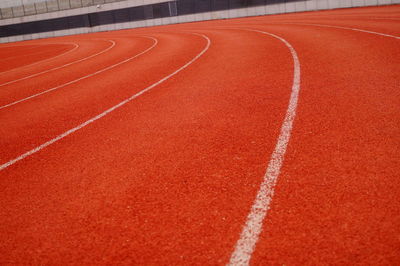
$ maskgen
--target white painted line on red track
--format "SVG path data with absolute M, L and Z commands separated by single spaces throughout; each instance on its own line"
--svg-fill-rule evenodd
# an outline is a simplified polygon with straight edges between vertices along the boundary
M 14 80 L 1 84 L 0 83 L 0 87 L 15 83 L 19 81 L 25 80 L 31 78 L 56 70 L 75 64 L 89 59 L 102 54 L 108 51 L 114 47 L 116 43 L 112 40 L 108 40 L 106 41 L 111 42 L 111 46 L 107 47 L 106 49 L 101 51 L 97 53 L 81 59 L 57 67 L 47 70 L 34 74 L 21 78 Z
M 250 260 L 262 229 L 263 221 L 268 212 L 273 195 L 276 182 L 280 173 L 287 147 L 291 134 L 296 113 L 297 106 L 300 88 L 300 63 L 296 52 L 289 42 L 282 38 L 274 34 L 258 30 L 249 30 L 271 36 L 283 42 L 288 47 L 293 58 L 294 66 L 293 84 L 290 99 L 286 113 L 275 148 L 272 154 L 263 180 L 261 184 L 255 200 L 247 217 L 246 223 L 243 228 L 239 239 L 236 243 L 234 251 L 231 255 L 228 265 L 249 265 Z
M 209 48 L 211 44 L 211 41 L 206 35 L 193 33 L 202 37 L 207 40 L 207 43 L 203 50 L 188 62 L 184 65 L 170 74 L 166 76 L 160 80 L 128 98 L 114 106 L 108 109 L 94 117 L 79 125 L 63 133 L 52 139 L 29 151 L 1 165 L 0 166 L 0 171 L 33 154 L 58 141 L 80 129 L 88 125 L 105 116 L 111 112 L 119 108 L 138 97 L 162 83 L 186 68 L 194 62 L 204 54 Z
M 1 72 L 0 73 L 1 74 L 3 74 L 17 70 L 18 70 L 21 68 L 22 68 L 34 65 L 41 63 L 42 63 L 49 60 L 53 60 L 57 58 L 65 55 L 79 48 L 79 45 L 75 43 L 63 43 L 65 44 L 73 45 L 74 46 L 72 49 L 65 52 L 56 56 L 49 58 L 44 59 L 27 65 L 25 65 L 15 68 Z M 63 44 L 62 43 L 58 43 L 61 44 Z
M 322 27 L 327 27 L 332 28 L 343 29 L 348 30 L 361 32 L 378 35 L 381 36 L 393 38 L 398 39 L 400 39 L 400 37 L 398 36 L 391 35 L 378 32 L 377 32 L 366 30 L 355 28 L 338 26 L 330 25 L 319 24 L 307 23 L 279 23 L 277 24 L 281 24 L 300 25 L 304 25 Z
M 157 39 L 156 39 L 152 37 L 146 37 L 144 38 L 149 38 L 153 40 L 154 42 L 152 46 L 141 52 L 132 57 L 126 59 L 117 63 L 97 71 L 93 73 L 79 78 L 60 85 L 46 90 L 36 94 L 30 96 L 10 103 L 2 106 L 0 106 L 0 110 L 14 105 L 28 100 L 39 96 L 47 93 L 64 87 L 78 82 L 80 81 L 99 74 L 113 68 L 130 61 L 154 48 L 157 44 L 158 43 Z

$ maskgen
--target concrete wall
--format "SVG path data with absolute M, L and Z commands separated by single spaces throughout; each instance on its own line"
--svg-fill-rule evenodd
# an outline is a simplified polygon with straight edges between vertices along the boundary
M 63 17 L 91 13 L 108 10 L 110 10 L 131 7 L 144 5 L 145 4 L 165 2 L 167 0 L 127 0 L 123 1 L 119 0 L 101 0 L 101 2 L 96 2 L 99 0 L 90 0 L 90 3 L 100 3 L 106 1 L 115 1 L 112 3 L 110 3 L 91 5 L 79 8 L 71 8 L 65 4 L 70 2 L 62 2 L 59 0 L 54 0 L 50 1 L 47 1 L 47 8 L 53 11 L 49 12 L 45 12 L 48 14 L 39 13 L 41 14 L 34 14 L 22 16 L 18 16 L 0 19 L 0 25 L 6 25 L 18 23 L 35 21 L 58 17 Z M 17 8 L 23 8 L 20 6 L 16 7 L 13 7 L 14 11 Z M 84 3 L 85 0 L 80 0 Z M 99 9 L 97 6 L 100 5 Z
M 46 13 L 51 12 L 68 9 L 79 8 L 101 4 L 123 1 L 126 0 L 0 0 L 0 19 L 5 19 L 9 18 L 25 16 L 29 15 Z
M 12 42 L 26 40 L 76 34 L 132 28 L 171 24 L 206 20 L 230 18 L 264 15 L 306 11 L 320 10 L 349 7 L 372 6 L 378 5 L 399 4 L 400 0 L 306 0 L 287 3 L 273 4 L 263 6 L 243 8 L 194 14 L 168 17 L 138 21 L 89 27 L 85 27 L 58 31 L 30 34 L 8 37 L 4 37 L 0 38 L 0 43 Z M 98 8 L 94 6 L 82 8 L 60 11 L 49 13 L 4 20 L 0 20 L 0 26 L 5 25 L 61 17 L 94 12 L 98 12 Z M 129 0 L 125 1 L 101 5 L 101 10 L 110 10 L 142 5 L 146 4 L 166 2 L 157 0 Z

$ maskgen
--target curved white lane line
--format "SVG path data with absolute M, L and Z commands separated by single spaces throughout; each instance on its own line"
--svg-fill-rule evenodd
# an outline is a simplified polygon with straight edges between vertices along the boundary
M 249 213 L 245 224 L 243 228 L 239 239 L 236 243 L 234 252 L 231 255 L 228 265 L 248 265 L 262 229 L 263 221 L 269 208 L 274 192 L 274 188 L 282 166 L 288 143 L 290 138 L 294 120 L 296 115 L 296 111 L 300 88 L 300 63 L 296 52 L 289 42 L 282 38 L 274 34 L 258 30 L 249 30 L 257 32 L 271 36 L 283 42 L 288 47 L 293 58 L 294 66 L 293 84 L 290 99 L 286 113 L 275 148 L 272 154 L 265 174 L 254 202 Z
M 1 84 L 0 83 L 0 87 L 18 82 L 24 80 L 38 76 L 49 72 L 63 68 L 89 59 L 104 53 L 108 51 L 113 48 L 116 44 L 115 41 L 111 40 L 106 40 L 109 42 L 111 42 L 111 46 L 107 47 L 106 49 L 101 51 L 97 53 L 81 59 L 57 67 L 47 70 L 34 74 L 21 78 L 14 80 Z
M 34 65 L 45 62 L 45 61 L 52 60 L 65 55 L 79 48 L 79 45 L 75 43 L 63 43 L 65 44 L 73 45 L 74 47 L 72 49 L 65 52 L 56 56 L 44 59 L 30 64 L 21 66 L 16 68 L 11 69 L 6 71 L 0 72 L 0 74 L 3 74 L 17 70 L 20 70 L 18 69 Z M 58 43 L 61 44 L 63 44 L 62 43 Z
M 206 52 L 209 48 L 211 44 L 210 39 L 206 35 L 193 33 L 193 34 L 198 35 L 202 37 L 207 40 L 207 43 L 203 50 L 188 62 L 180 68 L 144 89 L 121 102 L 108 109 L 94 117 L 79 125 L 67 131 L 31 150 L 1 165 L 0 166 L 0 171 L 33 154 L 52 144 L 61 139 L 86 126 L 103 117 L 113 111 L 121 107 L 131 101 L 150 90 L 162 83 L 178 73 L 186 68 L 194 62 Z
M 304 25 L 322 27 L 335 28 L 339 29 L 343 29 L 361 32 L 378 35 L 381 36 L 393 38 L 398 39 L 400 39 L 400 36 L 396 36 L 372 31 L 355 28 L 338 26 L 321 24 L 305 23 L 279 23 L 277 24 L 281 24 L 300 25 Z
M 60 85 L 46 90 L 36 94 L 30 96 L 10 103 L 2 106 L 0 106 L 0 110 L 14 105 L 28 100 L 39 96 L 47 93 L 64 87 L 78 82 L 80 81 L 99 74 L 113 68 L 132 60 L 141 55 L 147 52 L 152 49 L 156 46 L 158 42 L 156 38 L 150 37 L 146 37 L 144 38 L 149 38 L 153 40 L 154 42 L 152 46 L 143 51 L 136 55 L 131 57 L 112 65 L 97 71 L 93 73 L 79 78 Z

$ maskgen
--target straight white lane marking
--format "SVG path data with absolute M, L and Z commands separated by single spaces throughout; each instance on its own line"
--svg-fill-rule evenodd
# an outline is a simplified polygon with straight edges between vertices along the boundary
M 277 24 L 281 24 L 300 25 L 307 25 L 312 26 L 325 27 L 343 29 L 355 31 L 361 32 L 378 35 L 391 38 L 400 39 L 400 37 L 398 36 L 391 35 L 377 32 L 360 29 L 347 27 L 338 26 L 330 25 L 319 24 L 305 23 L 279 23 Z
M 211 41 L 206 35 L 193 33 L 193 34 L 198 35 L 202 37 L 207 40 L 207 44 L 203 50 L 188 62 L 184 65 L 175 71 L 160 80 L 128 98 L 125 100 L 110 108 L 96 116 L 77 126 L 67 131 L 31 150 L 1 165 L 0 166 L 0 171 L 33 154 L 39 151 L 61 139 L 90 124 L 129 102 L 143 94 L 157 86 L 170 78 L 186 68 L 194 62 L 204 54 L 209 48 L 211 44 Z
M 71 52 L 72 52 L 78 48 L 79 48 L 79 45 L 75 43 L 63 43 L 65 44 L 73 45 L 74 47 L 72 49 L 65 52 L 56 56 L 49 58 L 44 59 L 33 63 L 31 64 L 25 65 L 15 68 L 1 72 L 0 73 L 1 74 L 3 74 L 17 70 L 20 70 L 18 69 L 34 65 L 45 62 L 45 61 L 52 60 L 65 55 Z M 62 43 L 58 43 L 61 44 L 63 44 Z
M 14 105 L 25 101 L 39 96 L 47 93 L 64 87 L 78 82 L 80 81 L 96 75 L 113 68 L 132 60 L 141 55 L 149 51 L 154 48 L 157 44 L 158 43 L 157 39 L 156 39 L 152 37 L 146 37 L 144 38 L 149 38 L 153 40 L 154 41 L 153 45 L 140 53 L 134 56 L 124 60 L 112 65 L 88 75 L 79 78 L 71 81 L 52 88 L 46 90 L 41 92 L 22 99 L 13 102 L 2 106 L 0 106 L 0 110 Z
M 25 80 L 31 78 L 50 72 L 56 70 L 75 64 L 89 59 L 104 53 L 108 51 L 114 47 L 116 43 L 112 40 L 108 40 L 106 41 L 111 42 L 111 46 L 107 47 L 106 49 L 101 51 L 97 53 L 81 59 L 63 65 L 50 69 L 34 74 L 21 78 L 14 80 L 1 84 L 0 83 L 0 87 L 18 82 L 19 81 Z
M 288 107 L 286 113 L 275 148 L 272 154 L 263 180 L 261 184 L 255 200 L 248 215 L 246 222 L 243 228 L 239 239 L 236 243 L 234 252 L 231 255 L 228 265 L 248 265 L 262 229 L 263 221 L 268 211 L 274 192 L 274 188 L 282 166 L 287 147 L 291 134 L 294 119 L 295 119 L 299 93 L 300 89 L 300 63 L 296 52 L 289 42 L 282 38 L 274 34 L 258 30 L 249 30 L 250 31 L 254 31 L 274 37 L 281 41 L 288 47 L 293 58 L 294 66 L 294 72 L 292 89 Z

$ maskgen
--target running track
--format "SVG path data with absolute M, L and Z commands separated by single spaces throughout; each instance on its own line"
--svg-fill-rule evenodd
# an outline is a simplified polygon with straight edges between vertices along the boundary
M 100 33 L 0 45 L 0 207 L 0 264 L 100 265 L 113 264 L 125 265 L 136 264 L 256 265 L 351 264 L 400 265 L 400 146 L 400 5 L 213 21 Z

